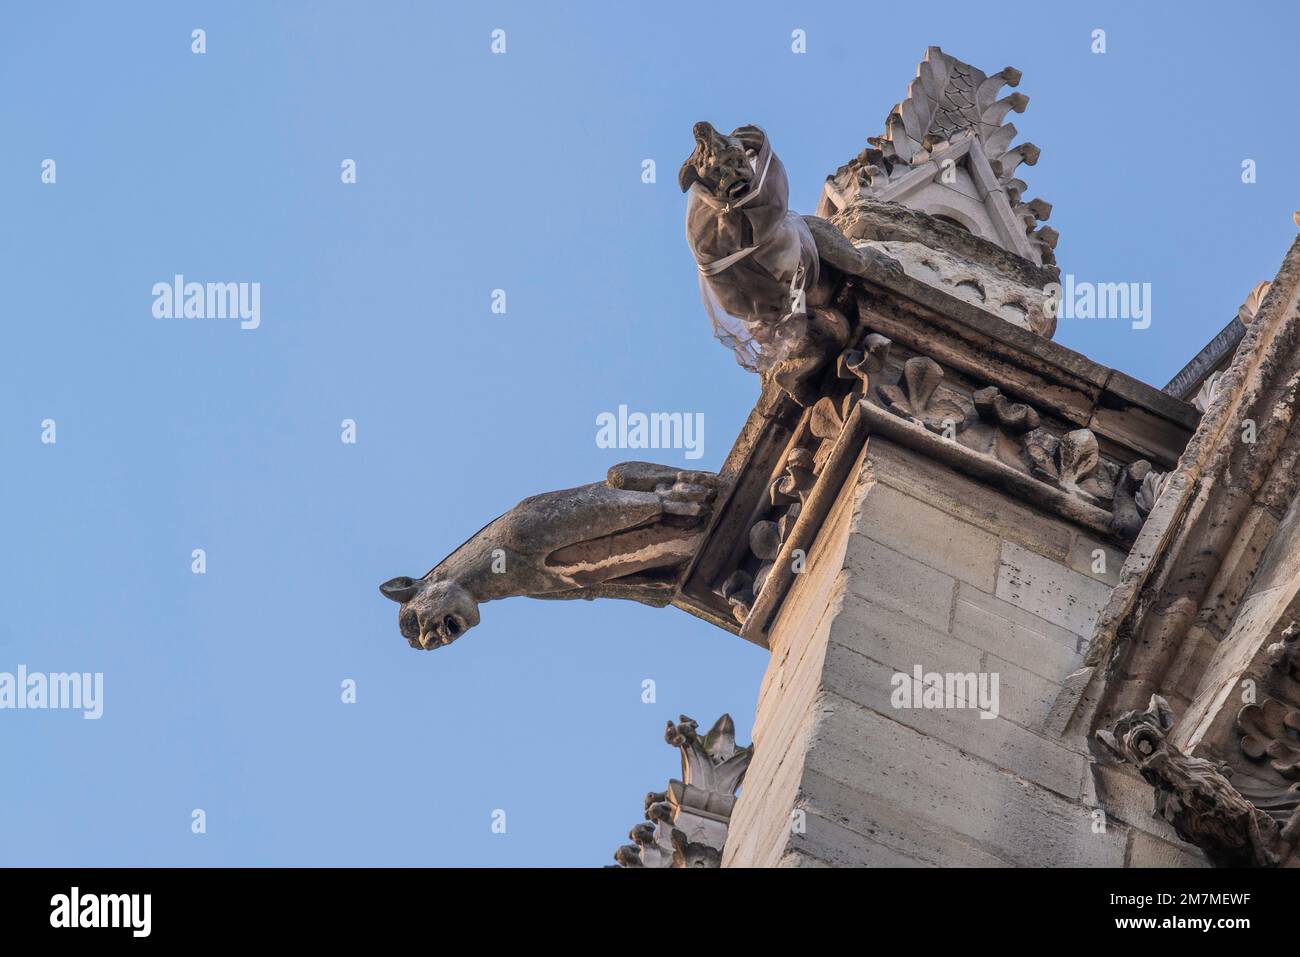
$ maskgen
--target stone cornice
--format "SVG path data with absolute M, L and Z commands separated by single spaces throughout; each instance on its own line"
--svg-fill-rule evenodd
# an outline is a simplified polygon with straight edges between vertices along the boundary
M 851 465 L 872 433 L 880 435 L 1126 548 L 1159 494 L 1161 474 L 1173 467 L 1199 417 L 1192 406 L 907 275 L 859 275 L 846 280 L 836 304 L 858 318 L 858 335 L 821 383 L 819 402 L 804 410 L 770 386 L 765 389 L 722 470 L 726 494 L 673 603 L 761 645 L 792 579 L 791 559 L 807 553 Z

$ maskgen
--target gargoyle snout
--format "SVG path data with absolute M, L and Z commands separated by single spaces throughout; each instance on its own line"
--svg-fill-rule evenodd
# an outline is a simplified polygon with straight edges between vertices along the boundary
M 412 647 L 428 650 L 450 644 L 480 622 L 478 603 L 470 593 L 455 580 L 411 579 L 405 576 L 399 576 L 381 585 L 381 593 L 400 604 L 398 620 L 400 632 Z

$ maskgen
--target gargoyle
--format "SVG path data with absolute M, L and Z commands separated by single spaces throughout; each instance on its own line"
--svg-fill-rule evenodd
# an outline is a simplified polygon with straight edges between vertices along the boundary
M 620 597 L 662 607 L 671 600 L 677 572 L 695 554 L 720 483 L 715 473 L 685 471 L 638 461 L 611 467 L 604 482 L 532 496 L 488 524 L 420 579 L 398 576 L 380 586 L 382 595 L 400 603 L 399 629 L 413 648 L 434 649 L 451 643 L 479 623 L 479 603 L 514 596 L 560 599 Z
M 1180 838 L 1200 848 L 1213 863 L 1220 866 L 1275 866 L 1279 860 L 1273 849 L 1279 834 L 1277 822 L 1247 800 L 1228 780 L 1231 770 L 1227 765 L 1184 754 L 1166 740 L 1174 722 L 1171 708 L 1161 696 L 1153 695 L 1147 710 L 1122 713 L 1111 731 L 1099 730 L 1096 735 L 1119 759 L 1133 764 L 1155 791 L 1155 813 L 1174 827 Z
M 743 126 L 724 136 L 705 121 L 694 124 L 695 149 L 679 171 L 679 186 L 689 195 L 686 226 L 687 239 L 697 261 L 703 297 L 717 337 L 732 350 L 743 367 L 769 375 L 802 406 L 817 398 L 810 381 L 844 347 L 850 335 L 849 321 L 830 305 L 838 288 L 838 272 L 868 274 L 874 270 L 903 275 L 900 263 L 872 249 L 858 250 L 832 224 L 814 217 L 801 217 L 788 209 L 788 184 L 785 170 L 765 133 L 757 126 Z

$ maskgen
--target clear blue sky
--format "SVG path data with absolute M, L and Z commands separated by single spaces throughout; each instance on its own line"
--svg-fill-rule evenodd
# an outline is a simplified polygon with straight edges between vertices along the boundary
M 1292 236 L 1300 139 L 1294 119 L 1296 13 L 1290 4 L 810 4 L 499 4 L 212 3 L 10 4 L 0 16 L 0 251 L 6 308 L 0 331 L 0 494 L 6 556 L 0 581 L 0 670 L 104 671 L 105 715 L 97 722 L 66 712 L 0 712 L 0 862 L 17 864 L 602 865 L 678 766 L 660 731 L 680 711 L 706 723 L 729 710 L 746 741 L 766 653 L 680 612 L 625 603 L 508 601 L 484 605 L 482 626 L 446 651 L 409 649 L 376 585 L 395 574 L 418 575 L 521 496 L 596 480 L 630 453 L 596 448 L 595 415 L 618 408 L 705 413 L 704 458 L 663 451 L 660 461 L 717 469 L 750 408 L 758 386 L 710 336 L 682 231 L 684 202 L 674 183 L 695 120 L 765 126 L 788 169 L 795 208 L 812 212 L 824 177 L 876 135 L 931 43 L 989 71 L 1018 66 L 1030 108 L 1015 121 L 1043 158 L 1021 174 L 1054 207 L 1061 265 L 1084 280 L 1152 282 L 1154 323 L 1142 332 L 1123 322 L 1062 321 L 1057 341 L 1159 386 L 1229 320 L 1253 283 L 1271 276 Z M 202 281 L 260 281 L 262 327 L 153 319 L 150 288 L 178 273 Z M 489 53 L 490 30 L 507 30 L 507 55 Z M 191 549 L 207 550 L 207 575 L 190 574 Z M 507 290 L 508 315 L 489 312 L 492 289 Z M 358 184 L 340 184 L 342 159 L 358 161 Z M 57 420 L 57 445 L 40 444 L 42 419 Z M 1108 53 L 1089 53 L 1091 30 L 1106 29 Z M 792 29 L 807 30 L 808 53 L 790 53 Z M 358 443 L 340 442 L 341 419 L 356 419 Z M 207 30 L 207 54 L 190 53 L 193 28 Z M 43 159 L 57 160 L 57 184 L 39 182 Z M 659 183 L 640 182 L 644 158 L 657 160 Z M 339 702 L 344 678 L 357 681 L 358 703 Z M 192 809 L 206 810 L 208 833 L 191 834 Z M 507 810 L 507 834 L 490 833 L 494 808 Z M 1258 183 L 1240 183 L 1244 158 L 1257 161 Z M 642 679 L 657 681 L 657 704 L 641 703 Z

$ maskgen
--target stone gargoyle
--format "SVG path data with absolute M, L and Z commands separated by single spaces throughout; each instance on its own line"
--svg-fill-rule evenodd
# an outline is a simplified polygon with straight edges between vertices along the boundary
M 851 333 L 849 321 L 832 305 L 842 274 L 902 276 L 902 265 L 872 248 L 858 249 L 829 221 L 789 211 L 786 172 L 763 129 L 745 125 L 724 136 L 705 121 L 694 124 L 695 149 L 679 171 L 679 186 L 689 194 L 686 222 L 687 239 L 699 268 L 702 295 L 717 337 L 734 352 L 742 367 L 768 375 L 802 406 L 817 399 L 811 379 L 843 349 Z
M 1272 849 L 1280 834 L 1277 822 L 1246 799 L 1228 780 L 1232 770 L 1227 765 L 1184 754 L 1166 738 L 1174 723 L 1172 711 L 1164 698 L 1153 694 L 1146 711 L 1129 711 L 1121 715 L 1111 730 L 1097 730 L 1097 738 L 1122 761 L 1132 763 L 1155 791 L 1155 815 L 1169 823 L 1182 839 L 1200 848 L 1211 862 L 1219 866 L 1277 866 L 1278 858 Z
M 630 462 L 611 467 L 604 482 L 529 497 L 483 528 L 420 579 L 399 576 L 380 585 L 381 594 L 400 604 L 399 629 L 412 647 L 431 650 L 451 643 L 479 623 L 479 603 L 514 596 L 560 599 L 615 597 L 661 606 L 670 602 L 678 573 L 696 552 L 718 491 L 719 479 L 715 473 L 687 471 L 641 462 Z

